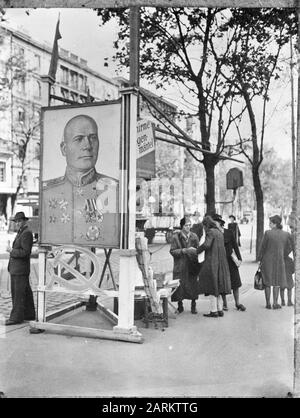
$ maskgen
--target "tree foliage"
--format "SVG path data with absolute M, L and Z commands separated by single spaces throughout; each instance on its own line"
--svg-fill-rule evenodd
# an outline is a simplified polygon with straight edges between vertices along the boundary
M 251 164 L 253 182 L 258 212 L 257 235 L 257 247 L 263 232 L 263 193 L 259 173 L 263 158 L 263 146 L 265 131 L 265 119 L 271 83 L 280 77 L 279 58 L 283 47 L 297 31 L 296 13 L 294 9 L 269 8 L 234 8 L 230 9 L 218 8 L 141 8 L 140 75 L 159 88 L 163 88 L 167 85 L 177 86 L 189 115 L 196 116 L 199 120 L 199 134 L 203 149 L 214 152 L 211 154 L 203 154 L 202 162 L 206 170 L 207 212 L 213 212 L 215 208 L 215 192 L 214 169 L 220 158 L 221 154 L 234 152 L 243 153 Z M 116 51 L 115 57 L 122 67 L 129 65 L 129 11 L 125 9 L 97 9 L 103 25 L 112 18 L 116 18 L 120 25 L 118 39 L 115 43 Z M 251 134 L 243 135 L 239 129 L 246 113 Z M 240 136 L 236 144 L 227 141 L 235 125 Z M 254 104 L 257 99 L 263 100 L 258 116 Z

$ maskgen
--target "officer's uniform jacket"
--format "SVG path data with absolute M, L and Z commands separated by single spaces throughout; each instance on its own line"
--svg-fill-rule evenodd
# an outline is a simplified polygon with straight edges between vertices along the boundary
M 94 168 L 80 176 L 76 175 L 68 167 L 65 176 L 43 182 L 42 189 L 42 199 L 41 222 L 42 226 L 41 235 L 41 243 L 46 244 L 76 244 L 80 245 L 101 246 L 105 248 L 118 246 L 119 242 L 119 194 L 118 189 L 119 185 L 117 180 L 107 176 L 97 173 Z

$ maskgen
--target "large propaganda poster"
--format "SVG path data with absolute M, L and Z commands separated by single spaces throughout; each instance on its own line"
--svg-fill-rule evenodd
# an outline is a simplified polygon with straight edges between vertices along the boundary
M 76 245 L 103 248 L 120 248 L 120 225 L 119 202 L 121 127 L 121 101 L 92 103 L 88 105 L 47 107 L 42 109 L 42 154 L 40 192 L 41 200 L 40 223 L 40 244 L 51 245 Z

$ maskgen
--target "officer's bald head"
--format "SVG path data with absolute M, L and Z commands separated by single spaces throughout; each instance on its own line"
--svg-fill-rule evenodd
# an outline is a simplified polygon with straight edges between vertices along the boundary
M 66 158 L 67 166 L 77 171 L 83 172 L 89 170 L 95 166 L 97 160 L 99 147 L 98 128 L 96 121 L 88 115 L 77 115 L 69 120 L 65 126 L 63 134 L 63 140 L 61 144 L 61 149 L 62 153 Z

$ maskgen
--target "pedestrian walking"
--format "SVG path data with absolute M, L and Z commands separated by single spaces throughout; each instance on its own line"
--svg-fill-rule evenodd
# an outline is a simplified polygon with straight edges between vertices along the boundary
M 223 233 L 219 230 L 217 225 L 209 215 L 203 218 L 203 224 L 206 235 L 204 243 L 200 245 L 197 251 L 199 253 L 205 251 L 205 259 L 201 267 L 199 275 L 199 286 L 198 288 L 199 294 L 203 294 L 210 297 L 210 313 L 203 315 L 206 317 L 221 317 L 224 315 L 223 310 L 222 294 L 231 294 L 230 276 L 228 264 L 226 256 Z
M 12 308 L 9 319 L 5 321 L 5 325 L 12 325 L 21 323 L 25 320 L 35 320 L 35 310 L 32 290 L 30 286 L 29 278 L 30 270 L 30 258 L 33 242 L 33 236 L 27 225 L 28 218 L 25 216 L 24 212 L 17 212 L 15 217 L 10 220 L 15 222 L 18 231 L 14 241 L 12 247 L 8 243 L 7 250 L 9 257 L 8 270 L 10 274 L 11 282 L 12 304 Z
M 240 311 L 245 311 L 246 309 L 244 305 L 239 302 L 239 289 L 242 285 L 242 284 L 237 263 L 240 265 L 242 261 L 242 258 L 236 241 L 233 234 L 232 230 L 224 228 L 225 222 L 220 215 L 215 214 L 212 218 L 218 225 L 224 237 L 224 242 L 227 260 L 229 268 L 230 276 L 231 287 L 233 294 L 235 302 L 236 309 Z M 222 295 L 223 301 L 223 310 L 227 311 L 228 309 L 226 295 Z
M 178 280 L 179 278 L 180 285 L 172 295 L 171 300 L 178 303 L 178 311 L 179 313 L 183 312 L 183 300 L 186 299 L 191 300 L 191 314 L 197 314 L 196 305 L 196 301 L 198 297 L 197 279 L 199 271 L 199 265 L 196 250 L 199 245 L 199 241 L 197 235 L 190 231 L 191 225 L 191 220 L 185 217 L 180 220 L 180 231 L 173 234 L 170 249 L 170 253 L 173 257 L 174 261 L 173 274 L 173 279 Z
M 282 231 L 282 220 L 279 215 L 275 215 L 269 218 L 269 224 L 270 230 L 265 232 L 261 246 L 258 259 L 259 259 L 263 282 L 265 289 L 266 308 L 271 310 L 270 296 L 271 298 L 271 286 L 273 290 L 273 303 L 272 305 L 273 309 L 280 309 L 281 305 L 278 302 L 279 288 L 283 289 L 288 288 L 288 281 L 286 269 L 286 262 L 287 258 L 293 249 L 291 235 L 286 231 Z
M 228 224 L 228 229 L 232 231 L 235 239 L 239 247 L 240 246 L 241 246 L 240 238 L 241 236 L 240 230 L 238 225 L 236 221 L 236 217 L 234 215 L 230 215 L 229 218 L 230 222 Z

